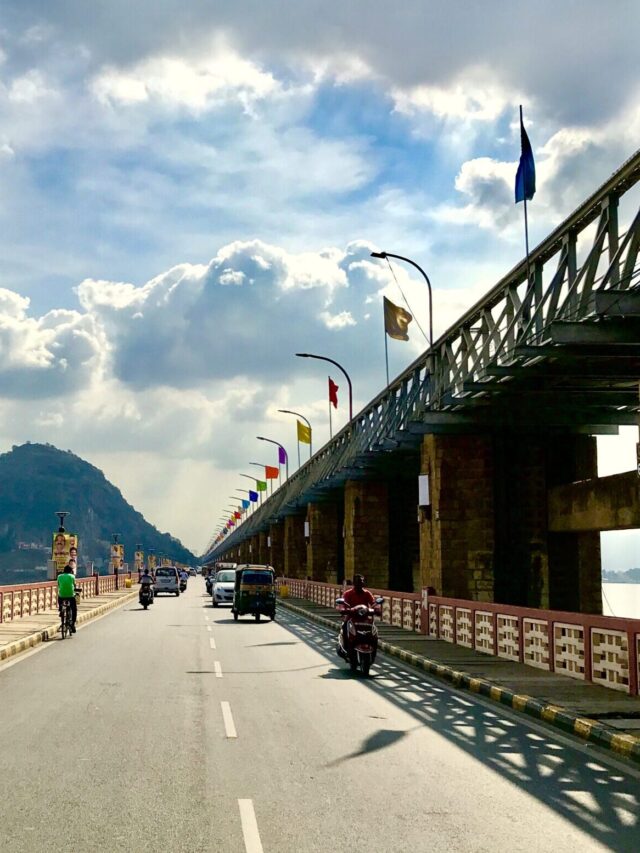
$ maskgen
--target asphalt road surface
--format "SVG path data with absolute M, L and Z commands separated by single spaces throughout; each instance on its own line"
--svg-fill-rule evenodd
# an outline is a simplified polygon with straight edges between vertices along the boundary
M 131 602 L 64 641 L 55 641 L 0 670 L 0 849 L 5 853 L 49 851 L 213 851 L 281 853 L 316 851 L 543 851 L 640 850 L 640 774 L 586 746 L 471 695 L 460 693 L 390 659 L 379 658 L 368 681 L 353 675 L 334 654 L 334 640 L 329 632 L 279 608 L 277 621 L 233 620 L 227 608 L 212 609 L 201 578 L 193 578 L 181 598 L 162 597 L 146 612 Z

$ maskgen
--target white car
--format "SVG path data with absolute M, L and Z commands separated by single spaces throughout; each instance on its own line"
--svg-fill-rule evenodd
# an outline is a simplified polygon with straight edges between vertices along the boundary
M 163 566 L 157 568 L 155 573 L 154 592 L 156 596 L 160 593 L 171 593 L 180 596 L 178 569 L 172 566 Z
M 235 569 L 222 569 L 217 572 L 212 589 L 212 601 L 213 607 L 217 607 L 221 604 L 225 603 L 232 604 L 233 600 L 235 583 Z

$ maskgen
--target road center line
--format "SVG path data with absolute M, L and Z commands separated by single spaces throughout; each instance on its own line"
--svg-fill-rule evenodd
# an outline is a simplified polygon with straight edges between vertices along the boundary
M 221 706 L 225 728 L 227 738 L 237 738 L 237 733 L 231 712 L 230 703 L 222 700 Z
M 263 849 L 260 838 L 253 803 L 251 799 L 238 799 L 241 821 L 246 853 L 263 853 Z
M 215 640 L 213 637 L 210 637 L 210 645 L 211 649 L 216 649 L 216 645 Z
M 212 632 L 212 626 L 207 626 L 207 630 L 210 632 Z
M 214 661 L 214 666 L 215 674 L 216 678 L 222 678 L 223 676 L 220 662 L 216 661 L 215 663 Z

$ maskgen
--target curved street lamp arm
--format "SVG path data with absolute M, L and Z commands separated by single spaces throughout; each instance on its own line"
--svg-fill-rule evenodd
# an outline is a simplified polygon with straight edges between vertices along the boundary
M 432 302 L 432 288 L 431 283 L 427 274 L 422 267 L 410 258 L 396 254 L 384 251 L 380 252 L 371 252 L 371 256 L 382 259 L 393 258 L 403 261 L 411 265 L 421 273 L 427 284 L 429 295 L 429 346 L 433 347 L 433 325 Z
M 353 418 L 352 393 L 352 384 L 349 375 L 342 365 L 336 361 L 328 357 L 307 353 L 296 353 L 295 355 L 298 357 L 312 358 L 329 362 L 335 365 L 344 375 L 347 381 L 349 390 L 349 422 L 351 422 Z

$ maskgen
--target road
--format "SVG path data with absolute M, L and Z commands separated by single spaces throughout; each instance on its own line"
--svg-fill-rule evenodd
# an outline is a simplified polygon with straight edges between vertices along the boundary
M 161 597 L 146 613 L 132 603 L 81 629 L 72 639 L 53 642 L 0 671 L 1 735 L 0 829 L 3 853 L 49 851 L 208 851 L 270 853 L 329 851 L 575 851 L 640 849 L 640 774 L 556 733 L 469 694 L 460 693 L 390 659 L 378 658 L 373 679 L 354 678 L 333 654 L 333 638 L 323 629 L 280 608 L 277 622 L 234 621 L 226 608 L 212 609 L 201 578 L 194 578 L 181 598 Z

